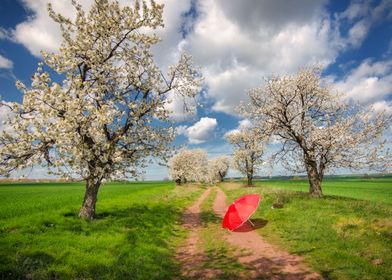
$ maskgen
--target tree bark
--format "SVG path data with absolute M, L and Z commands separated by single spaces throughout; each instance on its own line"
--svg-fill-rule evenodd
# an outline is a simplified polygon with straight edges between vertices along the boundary
M 247 176 L 247 186 L 252 186 L 253 184 L 253 176 L 249 174 Z
M 87 179 L 86 183 L 86 187 L 84 199 L 82 206 L 79 213 L 79 217 L 83 219 L 90 220 L 94 218 L 95 214 L 97 198 L 98 191 L 101 184 L 101 179 L 94 183 L 94 179 L 90 178 L 92 179 Z
M 320 198 L 323 196 L 322 191 L 321 184 L 322 180 L 319 175 L 317 171 L 317 167 L 316 162 L 309 162 L 311 163 L 306 163 L 306 167 L 308 176 L 309 184 L 309 192 L 310 196 Z
M 220 172 L 218 172 L 220 180 L 220 182 L 223 182 L 224 180 L 225 175 Z

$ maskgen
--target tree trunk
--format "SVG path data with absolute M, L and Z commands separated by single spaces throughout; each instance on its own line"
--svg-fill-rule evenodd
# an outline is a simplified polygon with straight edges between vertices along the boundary
M 218 172 L 220 180 L 220 182 L 223 182 L 224 181 L 224 177 L 226 177 L 220 172 Z
M 249 174 L 247 176 L 247 186 L 252 186 L 253 184 L 253 176 Z
M 93 219 L 95 215 L 97 196 L 99 188 L 101 184 L 101 180 L 96 181 L 95 183 L 93 179 L 87 179 L 86 184 L 86 189 L 83 203 L 79 213 L 79 217 L 83 219 L 89 220 Z
M 322 181 L 317 171 L 317 166 L 315 162 L 314 163 L 310 163 L 306 164 L 308 177 L 309 183 L 309 192 L 310 196 L 320 198 L 323 196 L 321 186 L 321 181 Z

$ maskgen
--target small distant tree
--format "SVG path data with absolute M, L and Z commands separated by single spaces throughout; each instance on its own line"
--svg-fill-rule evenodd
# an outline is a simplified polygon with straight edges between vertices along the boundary
M 233 167 L 243 174 L 247 179 L 247 185 L 252 187 L 253 183 L 253 178 L 256 171 L 260 168 L 263 163 L 263 156 L 265 149 L 265 138 L 255 130 L 252 128 L 244 128 L 242 129 L 227 133 L 225 137 L 228 142 L 234 146 L 233 163 Z
M 321 185 L 326 171 L 334 168 L 343 167 L 354 169 L 371 168 L 383 169 L 391 163 L 388 151 L 384 149 L 384 142 L 380 141 L 382 133 L 390 124 L 390 118 L 383 113 L 376 113 L 368 108 L 364 110 L 357 106 L 351 106 L 342 102 L 340 96 L 331 90 L 330 85 L 323 85 L 321 81 L 321 68 L 302 69 L 298 74 L 279 77 L 274 76 L 261 87 L 250 90 L 249 94 L 251 101 L 249 105 L 240 107 L 240 111 L 246 116 L 250 118 L 260 134 L 266 134 L 281 142 L 282 146 L 275 158 L 283 162 L 286 167 L 296 172 L 307 172 L 310 187 L 309 192 L 311 196 L 322 197 L 322 190 Z
M 188 55 L 182 54 L 177 65 L 170 67 L 165 76 L 157 65 L 151 52 L 151 47 L 160 41 L 153 31 L 157 28 L 163 27 L 162 12 L 164 7 L 151 0 L 149 4 L 135 0 L 133 6 L 121 7 L 118 1 L 101 0 L 94 1 L 88 13 L 75 1 L 71 1 L 77 13 L 74 21 L 54 12 L 49 4 L 49 16 L 60 25 L 63 40 L 58 53 L 42 53 L 45 65 L 55 71 L 49 73 L 44 70 L 44 63 L 40 64 L 37 71 L 33 76 L 30 89 L 18 81 L 17 86 L 24 93 L 23 104 L 13 103 L 2 104 L 11 108 L 14 117 L 9 119 L 7 125 L 13 128 L 11 132 L 4 131 L 0 136 L 0 173 L 7 176 L 15 169 L 37 164 L 49 167 L 51 173 L 81 178 L 86 181 L 85 195 L 79 214 L 81 218 L 90 219 L 94 218 L 98 191 L 103 180 L 137 176 L 150 158 L 159 157 L 166 161 L 174 133 L 171 125 L 167 124 L 170 112 L 166 108 L 170 91 L 183 96 L 185 101 L 193 98 L 198 91 L 200 84 L 199 74 L 191 67 L 191 59 Z M 62 74 L 56 78 L 63 79 L 62 83 L 53 82 L 50 76 L 55 72 Z
M 209 171 L 210 173 L 211 181 L 223 181 L 226 176 L 230 166 L 230 158 L 226 156 L 220 156 L 209 161 Z
M 192 181 L 199 182 L 205 182 L 209 181 L 208 162 L 207 154 L 204 150 L 200 149 L 196 149 L 190 150 L 183 148 L 177 154 L 173 156 L 169 162 L 169 173 L 171 178 L 175 181 L 177 185 L 182 185 Z

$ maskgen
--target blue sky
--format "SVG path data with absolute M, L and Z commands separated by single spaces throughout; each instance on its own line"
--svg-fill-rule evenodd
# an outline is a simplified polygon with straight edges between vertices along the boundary
M 270 0 L 227 1 L 221 0 L 168 0 L 159 2 L 165 3 L 164 21 L 166 28 L 157 32 L 163 40 L 153 50 L 160 65 L 164 68 L 173 63 L 181 51 L 187 51 L 193 55 L 205 78 L 205 88 L 198 100 L 202 105 L 194 116 L 184 116 L 180 102 L 173 102 L 173 119 L 181 134 L 175 140 L 175 145 L 188 145 L 193 148 L 199 147 L 207 150 L 210 157 L 231 153 L 231 148 L 223 139 L 224 133 L 238 127 L 241 118 L 237 116 L 234 109 L 239 102 L 247 100 L 246 90 L 261 84 L 263 78 L 273 73 L 282 74 L 293 73 L 303 66 L 321 63 L 325 66 L 324 76 L 338 90 L 346 94 L 346 98 L 378 110 L 392 111 L 392 0 L 368 1 L 346 1 L 300 0 L 296 1 Z M 23 96 L 15 87 L 16 78 L 27 84 L 40 59 L 39 50 L 56 51 L 60 42 L 59 28 L 48 18 L 46 11 L 46 0 L 1 0 L 0 8 L 0 93 L 3 100 L 20 102 Z M 165 168 L 154 165 L 147 169 L 146 179 L 160 179 L 168 175 Z M 54 9 L 72 17 L 73 13 L 69 0 L 52 0 Z M 81 0 L 82 5 L 87 9 L 92 0 Z M 43 169 L 36 169 L 35 176 L 44 176 Z M 276 168 L 275 174 L 283 173 L 282 169 Z M 5 112 L 0 112 L 0 118 L 4 118 Z M 121 0 L 124 4 L 132 1 Z

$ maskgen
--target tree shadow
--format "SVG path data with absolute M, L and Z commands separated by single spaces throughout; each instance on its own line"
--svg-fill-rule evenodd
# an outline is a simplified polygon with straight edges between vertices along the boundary
M 299 265 L 296 261 L 291 261 L 283 258 L 279 258 L 271 259 L 266 257 L 262 257 L 244 264 L 252 268 L 258 274 L 257 279 L 268 279 L 295 280 L 310 279 L 308 280 L 324 279 L 315 273 L 301 268 L 294 268 Z
M 179 274 L 177 264 L 174 258 L 175 249 L 172 238 L 182 235 L 180 229 L 176 226 L 182 214 L 182 208 L 169 204 L 161 205 L 152 203 L 148 205 L 138 204 L 132 204 L 128 207 L 119 209 L 115 206 L 106 206 L 102 211 L 98 211 L 95 219 L 91 221 L 86 221 L 79 219 L 76 212 L 72 213 L 67 209 L 55 215 L 42 217 L 20 228 L 20 237 L 15 237 L 9 234 L 4 235 L 4 243 L 9 242 L 10 246 L 4 246 L 0 256 L 0 279 L 128 279 L 169 279 Z M 31 246 L 30 238 L 34 238 L 34 247 Z M 62 250 L 52 249 L 60 246 Z M 3 260 L 1 256 L 9 256 Z M 80 267 L 77 263 L 83 263 Z
M 259 218 L 254 218 L 256 219 L 251 219 L 251 223 L 252 221 L 253 225 L 249 222 L 249 220 L 242 225 L 238 228 L 233 231 L 239 233 L 244 232 L 248 232 L 256 230 L 264 227 L 268 224 L 268 220 L 263 219 Z

